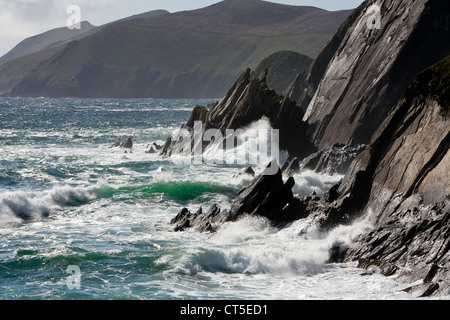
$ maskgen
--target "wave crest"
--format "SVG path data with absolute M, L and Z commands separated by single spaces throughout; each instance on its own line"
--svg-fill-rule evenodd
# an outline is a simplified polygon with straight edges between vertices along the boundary
M 5 223 L 18 222 L 39 219 L 49 216 L 53 212 L 60 210 L 65 207 L 74 207 L 83 205 L 88 203 L 96 198 L 96 193 L 92 190 L 79 187 L 77 188 L 65 186 L 53 188 L 50 192 L 34 193 L 28 193 L 20 191 L 14 192 L 8 192 L 0 194 L 0 223 Z

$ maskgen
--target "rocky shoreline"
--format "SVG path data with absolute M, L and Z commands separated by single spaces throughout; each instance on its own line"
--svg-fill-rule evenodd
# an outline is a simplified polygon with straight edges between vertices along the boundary
M 184 128 L 192 131 L 194 121 L 201 121 L 206 128 L 215 128 L 221 130 L 242 128 L 264 117 L 268 118 L 273 128 L 280 130 L 280 148 L 288 152 L 290 157 L 284 165 L 273 162 L 265 170 L 275 169 L 276 175 L 262 173 L 241 190 L 228 210 L 215 205 L 206 212 L 201 208 L 194 213 L 185 208 L 172 221 L 175 231 L 182 231 L 192 228 L 201 232 L 214 232 L 225 222 L 235 221 L 245 215 L 256 215 L 264 217 L 277 225 L 313 216 L 323 230 L 329 230 L 341 225 L 348 225 L 360 218 L 370 219 L 374 227 L 372 231 L 359 237 L 351 247 L 336 247 L 330 249 L 330 263 L 357 261 L 362 269 L 376 267 L 385 275 L 397 275 L 399 281 L 416 284 L 407 290 L 414 296 L 421 297 L 450 294 L 450 152 L 450 122 L 449 118 L 450 92 L 450 2 L 443 0 L 419 1 L 412 5 L 407 1 L 385 0 L 382 5 L 382 30 L 365 29 L 369 2 L 363 3 L 347 20 L 307 72 L 300 74 L 285 94 L 280 96 L 266 86 L 266 71 L 257 79 L 250 79 L 250 69 L 243 74 L 222 100 L 208 107 L 197 107 Z M 292 175 L 306 169 L 333 174 L 345 174 L 344 178 L 322 197 L 313 194 L 306 197 L 295 196 L 292 191 L 295 181 Z M 177 142 L 169 138 L 162 150 L 161 155 L 170 156 L 176 150 Z M 434 50 L 424 49 L 425 44 Z

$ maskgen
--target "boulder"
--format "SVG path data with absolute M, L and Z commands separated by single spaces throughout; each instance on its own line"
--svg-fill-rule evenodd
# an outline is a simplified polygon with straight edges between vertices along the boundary
M 186 207 L 170 222 L 176 225 L 174 231 L 183 231 L 189 228 L 193 228 L 199 231 L 215 232 L 224 222 L 236 221 L 246 215 L 253 215 L 263 217 L 275 224 L 292 221 L 305 215 L 301 208 L 306 209 L 308 203 L 295 198 L 292 192 L 295 180 L 291 177 L 284 183 L 281 172 L 276 161 L 272 161 L 267 167 L 265 171 L 242 189 L 234 201 L 233 201 L 229 210 L 222 211 L 216 204 L 205 214 L 201 208 L 195 213 L 191 213 Z
M 176 225 L 174 229 L 175 232 L 183 232 L 189 229 L 193 229 L 199 232 L 216 232 L 218 228 L 230 219 L 229 213 L 226 211 L 222 211 L 217 205 L 213 205 L 208 212 L 204 213 L 201 207 L 196 213 L 191 213 L 187 208 L 183 208 L 179 214 L 175 218 L 171 220 L 171 224 Z
M 300 167 L 300 163 L 296 156 L 292 160 L 288 161 L 287 160 L 281 169 L 283 174 L 287 176 L 291 176 L 295 174 L 300 173 L 301 169 Z
M 128 138 L 126 142 L 120 145 L 121 148 L 130 149 L 132 149 L 133 145 L 133 142 L 131 138 Z
M 110 148 L 120 147 L 121 145 L 121 140 L 119 137 L 118 140 L 113 144 L 112 144 Z
M 145 152 L 148 154 L 156 154 L 159 152 L 157 151 L 152 147 L 154 146 L 150 147 L 150 149 Z

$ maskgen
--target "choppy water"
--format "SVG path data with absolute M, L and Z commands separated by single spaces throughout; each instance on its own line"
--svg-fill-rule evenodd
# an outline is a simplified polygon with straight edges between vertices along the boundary
M 353 264 L 325 264 L 329 249 L 336 239 L 348 243 L 368 226 L 363 222 L 325 234 L 318 232 L 312 221 L 300 221 L 281 229 L 275 228 L 258 218 L 248 218 L 225 226 L 215 235 L 192 232 L 174 233 L 169 222 L 185 206 L 195 211 L 200 207 L 207 208 L 216 203 L 226 209 L 239 190 L 250 179 L 234 176 L 242 170 L 242 166 L 195 165 L 183 164 L 175 160 L 145 153 L 148 143 L 161 143 L 188 119 L 195 104 L 206 105 L 209 101 L 179 100 L 154 100 L 12 99 L 0 98 L 0 299 L 284 299 L 406 299 L 410 297 L 401 291 L 403 287 L 392 279 L 378 275 L 366 276 Z M 297 176 L 296 193 L 323 192 L 340 178 L 307 172 Z M 134 141 L 133 154 L 110 146 L 120 137 L 123 141 L 129 137 Z M 72 278 L 67 272 L 69 267 L 77 269 L 81 272 Z

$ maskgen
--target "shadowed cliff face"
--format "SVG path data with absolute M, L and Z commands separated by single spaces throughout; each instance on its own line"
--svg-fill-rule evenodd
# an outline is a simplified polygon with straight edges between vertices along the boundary
M 320 147 L 329 147 L 336 143 L 353 144 L 366 144 L 370 142 L 373 134 L 413 80 L 417 73 L 450 54 L 450 33 L 449 29 L 450 3 L 444 0 L 421 1 L 386 1 L 367 2 L 357 9 L 337 33 L 306 74 L 299 75 L 287 93 L 292 100 L 296 100 L 305 113 L 305 119 L 310 125 L 309 133 L 315 144 Z M 377 4 L 381 9 L 381 29 L 368 28 L 367 10 L 371 4 Z
M 318 209 L 309 212 L 308 216 L 317 216 L 323 228 L 332 228 L 338 225 L 351 223 L 360 217 L 371 219 L 375 231 L 360 237 L 343 258 L 347 261 L 358 261 L 361 268 L 377 267 L 385 275 L 398 274 L 399 280 L 408 283 L 423 281 L 421 285 L 411 287 L 407 291 L 415 296 L 448 295 L 450 287 L 450 240 L 448 230 L 448 215 L 450 211 L 450 142 L 449 95 L 450 39 L 449 32 L 450 10 L 448 1 L 434 0 L 411 3 L 407 1 L 380 1 L 383 27 L 379 30 L 364 30 L 364 5 L 346 23 L 352 23 L 347 32 L 342 28 L 306 74 L 299 76 L 291 88 L 290 97 L 297 96 L 300 106 L 306 110 L 305 120 L 309 123 L 309 132 L 317 146 L 324 147 L 337 142 L 350 143 L 370 143 L 367 149 L 355 159 L 340 184 L 333 187 L 328 196 L 316 201 Z M 321 80 L 317 81 L 320 71 L 324 71 Z M 331 57 L 325 69 L 325 57 Z M 340 39 L 338 46 L 332 44 Z M 421 72 L 426 66 L 434 65 Z

